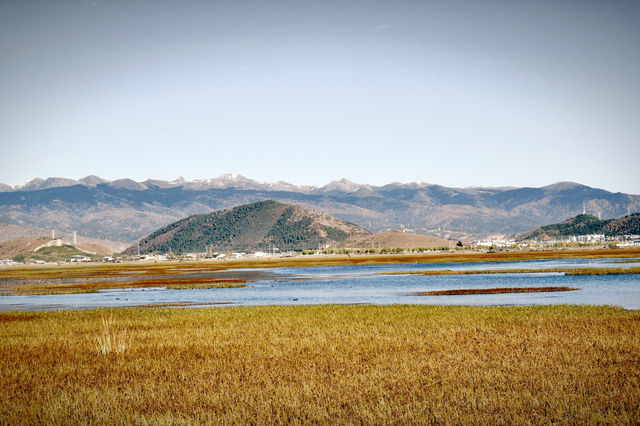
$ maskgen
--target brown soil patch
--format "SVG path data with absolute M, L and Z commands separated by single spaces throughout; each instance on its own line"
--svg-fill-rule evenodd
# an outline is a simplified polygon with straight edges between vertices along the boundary
M 578 288 L 557 286 L 559 287 L 536 287 L 514 288 L 499 288 L 477 289 L 467 289 L 441 290 L 420 292 L 410 293 L 414 296 L 436 296 L 459 295 L 497 294 L 510 293 L 523 293 L 546 292 L 555 292 L 579 290 Z
M 344 242 L 341 246 L 348 247 L 370 248 L 373 244 L 373 247 L 414 249 L 415 248 L 425 248 L 448 247 L 449 243 L 447 240 L 432 236 L 396 231 L 388 231 L 372 235 L 357 236 L 351 237 Z

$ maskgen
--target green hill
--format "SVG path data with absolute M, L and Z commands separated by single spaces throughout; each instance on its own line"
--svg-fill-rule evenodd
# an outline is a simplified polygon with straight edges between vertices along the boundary
M 586 214 L 582 214 L 557 224 L 543 226 L 525 234 L 519 239 L 523 240 L 534 239 L 541 240 L 556 239 L 561 237 L 597 234 L 604 234 L 608 236 L 614 236 L 640 234 L 640 213 L 635 213 L 621 218 L 601 220 L 594 216 Z
M 326 244 L 338 244 L 351 236 L 368 235 L 369 232 L 353 224 L 341 221 L 325 214 L 298 206 L 284 204 L 271 200 L 266 200 L 204 215 L 194 215 L 161 228 L 140 241 L 140 253 L 165 253 L 171 251 L 177 254 L 189 252 L 204 251 L 210 248 L 215 251 L 242 251 L 267 250 L 271 247 L 276 247 L 281 251 L 311 249 Z M 126 249 L 126 253 L 135 254 L 138 250 L 136 245 Z

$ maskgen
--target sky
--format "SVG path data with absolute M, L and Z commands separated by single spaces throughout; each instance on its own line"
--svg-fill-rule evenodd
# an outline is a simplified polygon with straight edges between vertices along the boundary
M 640 2 L 610 0 L 368 1 L 287 1 L 3 0 L 0 11 L 0 182 L 19 185 L 33 178 L 55 176 L 77 179 L 92 174 L 109 179 L 196 179 L 234 173 L 265 182 L 285 181 L 300 185 L 322 185 L 339 178 L 376 185 L 394 182 L 425 182 L 449 186 L 542 186 L 561 181 L 572 181 L 617 192 L 640 193 Z

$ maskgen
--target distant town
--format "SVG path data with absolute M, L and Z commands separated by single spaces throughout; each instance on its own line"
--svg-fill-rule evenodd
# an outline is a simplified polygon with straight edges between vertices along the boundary
M 91 252 L 87 252 L 49 261 L 26 256 L 24 260 L 0 259 L 0 265 L 30 265 L 94 263 L 152 262 L 205 260 L 212 261 L 224 261 L 228 259 L 253 258 L 282 258 L 300 256 L 322 256 L 339 255 L 358 256 L 438 252 L 447 253 L 466 251 L 479 252 L 533 250 L 559 250 L 572 248 L 595 249 L 606 248 L 610 249 L 640 247 L 640 234 L 615 236 L 607 236 L 603 234 L 569 236 L 557 239 L 520 241 L 514 237 L 507 238 L 499 235 L 480 240 L 464 241 L 449 239 L 449 245 L 440 247 L 421 247 L 411 248 L 389 247 L 355 248 L 341 248 L 325 245 L 315 250 L 281 251 L 276 247 L 272 247 L 270 251 L 250 251 L 222 252 L 206 251 L 175 254 L 171 252 L 152 254 L 114 254 L 102 256 Z M 36 254 L 44 248 L 61 247 L 65 248 L 74 247 L 72 243 L 57 239 L 51 239 L 31 251 Z

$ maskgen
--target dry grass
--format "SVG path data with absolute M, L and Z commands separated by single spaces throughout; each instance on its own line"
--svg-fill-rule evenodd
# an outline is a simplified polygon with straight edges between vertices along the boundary
M 640 267 L 634 267 L 630 268 L 563 268 L 527 269 L 523 268 L 509 269 L 490 269 L 468 270 L 433 270 L 411 271 L 383 272 L 378 273 L 378 275 L 421 275 L 428 276 L 451 275 L 467 275 L 490 274 L 521 274 L 544 273 L 563 273 L 567 275 L 615 275 L 640 274 Z
M 6 424 L 161 423 L 271 424 L 276 423 L 513 423 L 636 423 L 640 422 L 640 312 L 606 307 L 511 307 L 367 306 L 315 306 L 311 307 L 242 307 L 199 309 L 131 309 L 0 314 L 0 419 Z M 103 331 L 105 317 L 111 318 L 108 330 L 126 330 L 125 351 L 102 354 L 95 341 Z
M 119 354 L 124 353 L 130 345 L 130 341 L 127 335 L 126 328 L 116 326 L 113 316 L 113 314 L 101 317 L 101 322 L 102 326 L 98 334 L 95 339 L 96 347 L 97 352 L 102 355 Z
M 437 290 L 411 293 L 414 296 L 438 296 L 461 295 L 495 294 L 522 293 L 547 292 L 556 292 L 578 290 L 578 288 L 562 286 L 548 286 L 544 287 L 522 287 L 500 288 L 468 289 Z
M 164 278 L 118 281 L 78 282 L 80 283 L 54 282 L 53 280 L 42 283 L 37 280 L 29 283 L 22 282 L 18 284 L 5 286 L 2 295 L 28 295 L 61 294 L 91 293 L 106 289 L 135 288 L 144 288 L 165 287 L 169 289 L 199 289 L 232 288 L 245 287 L 247 280 L 228 278 L 205 278 L 184 276 L 179 278 Z
M 617 275 L 636 274 L 640 274 L 640 267 L 632 267 L 630 268 L 580 268 L 572 269 L 565 271 L 566 275 Z

